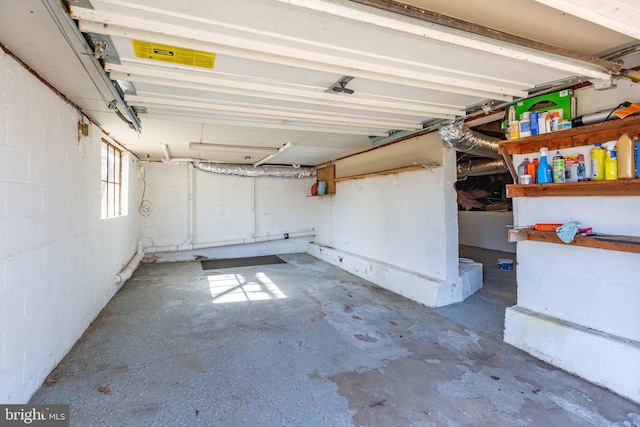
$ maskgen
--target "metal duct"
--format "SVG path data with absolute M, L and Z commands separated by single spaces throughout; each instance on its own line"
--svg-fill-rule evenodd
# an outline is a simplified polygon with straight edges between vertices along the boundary
M 232 175 L 248 177 L 267 177 L 290 178 L 306 178 L 316 176 L 316 169 L 313 167 L 297 167 L 275 166 L 257 166 L 236 164 L 213 163 L 201 161 L 197 161 L 192 164 L 196 167 L 194 168 L 207 172 L 228 175 Z
M 440 128 L 439 133 L 442 139 L 453 148 L 458 151 L 482 157 L 486 157 L 494 159 L 501 159 L 502 157 L 499 153 L 498 143 L 500 142 L 500 139 L 484 135 L 474 131 L 465 126 L 463 118 L 444 124 Z
M 498 159 L 479 158 L 477 159 L 473 159 L 462 162 L 457 165 L 457 180 L 463 180 L 470 176 L 482 176 L 508 172 L 508 169 L 504 163 L 504 160 Z

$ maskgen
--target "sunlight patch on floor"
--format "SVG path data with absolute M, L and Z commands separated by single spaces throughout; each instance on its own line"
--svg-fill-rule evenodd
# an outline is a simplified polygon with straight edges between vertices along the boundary
M 206 275 L 209 282 L 209 287 L 213 300 L 213 304 L 267 300 L 288 298 L 273 282 L 266 274 L 261 272 L 256 274 L 254 278 L 246 278 L 241 274 L 210 274 Z

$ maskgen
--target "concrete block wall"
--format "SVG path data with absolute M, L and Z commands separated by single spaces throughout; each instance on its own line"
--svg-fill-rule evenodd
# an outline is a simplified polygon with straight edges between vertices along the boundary
M 512 212 L 461 211 L 458 213 L 459 225 L 459 238 L 460 244 L 500 251 L 516 253 L 516 244 L 508 241 L 507 237 L 508 225 L 513 225 L 514 221 Z
M 310 248 L 312 254 L 390 290 L 430 306 L 439 306 L 461 301 L 466 297 L 460 283 L 458 260 L 457 204 L 455 198 L 455 152 L 444 146 L 438 134 L 434 133 L 379 149 L 345 160 L 359 168 L 380 161 L 379 170 L 388 169 L 388 161 L 409 154 L 405 162 L 422 161 L 439 165 L 428 169 L 342 181 L 338 182 L 335 196 L 318 199 L 316 240 Z M 348 177 L 347 167 L 340 160 L 336 164 L 336 174 Z M 370 161 L 358 161 L 358 156 L 371 156 Z
M 640 311 L 637 306 L 640 299 L 640 254 L 529 241 L 517 242 L 517 276 L 518 288 L 517 305 L 507 309 L 505 321 L 505 341 L 539 358 L 640 403 Z M 528 197 L 514 199 L 514 222 L 520 226 L 538 223 L 565 223 L 573 220 L 600 233 L 640 236 L 640 224 L 637 220 L 637 213 L 640 209 L 640 197 L 607 196 L 593 197 Z M 605 91 L 582 89 L 577 91 L 579 115 L 613 107 L 626 100 L 638 102 L 640 98 L 640 89 L 630 87 L 629 83 L 619 81 L 618 88 Z
M 137 208 L 141 188 L 133 173 L 130 182 L 130 205 L 134 207 L 128 216 L 101 221 L 100 164 L 100 148 L 101 132 L 96 126 L 92 126 L 92 136 L 78 140 L 77 124 L 80 119 L 79 113 L 12 58 L 1 53 L 0 61 L 0 403 L 26 403 L 51 371 L 73 345 L 117 290 L 114 277 L 134 254 L 140 235 Z M 135 172 L 135 165 L 130 164 L 130 169 Z
M 315 178 L 300 179 L 263 177 L 255 178 L 215 174 L 196 170 L 191 171 L 193 182 L 193 244 L 203 246 L 210 245 L 216 247 L 176 252 L 161 252 L 152 254 L 155 261 L 193 260 L 198 256 L 210 258 L 226 258 L 283 253 L 305 252 L 308 244 L 313 238 L 315 219 L 313 200 L 308 195 Z M 189 170 L 187 166 L 168 165 L 160 163 L 144 164 L 147 187 L 145 198 L 153 204 L 153 212 L 142 220 L 143 247 L 151 248 L 182 245 L 189 238 Z M 284 240 L 284 233 L 295 233 L 309 231 L 309 236 Z M 241 240 L 251 243 L 253 238 L 272 238 L 277 240 L 245 245 Z M 227 246 L 224 242 L 236 242 Z

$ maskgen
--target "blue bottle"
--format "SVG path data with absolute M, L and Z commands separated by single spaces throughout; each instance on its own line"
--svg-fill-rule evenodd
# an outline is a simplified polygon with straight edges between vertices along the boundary
M 539 113 L 537 112 L 532 112 L 530 116 L 530 124 L 531 134 L 532 136 L 541 134 L 540 133 L 539 128 L 539 121 L 538 123 L 539 117 Z
M 640 140 L 636 142 L 635 151 L 636 169 L 636 177 L 639 178 L 640 178 Z
M 545 146 L 540 149 L 540 156 L 538 168 L 537 173 L 538 183 L 542 184 L 545 183 L 552 183 L 552 170 L 551 166 L 548 162 L 547 158 L 548 150 Z

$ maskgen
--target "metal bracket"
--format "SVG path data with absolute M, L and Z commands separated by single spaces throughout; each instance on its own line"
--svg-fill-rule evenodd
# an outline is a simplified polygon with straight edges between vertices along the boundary
M 617 87 L 616 86 L 613 82 L 613 80 L 598 80 L 594 79 L 589 81 L 592 83 L 595 90 L 605 90 L 613 88 Z

